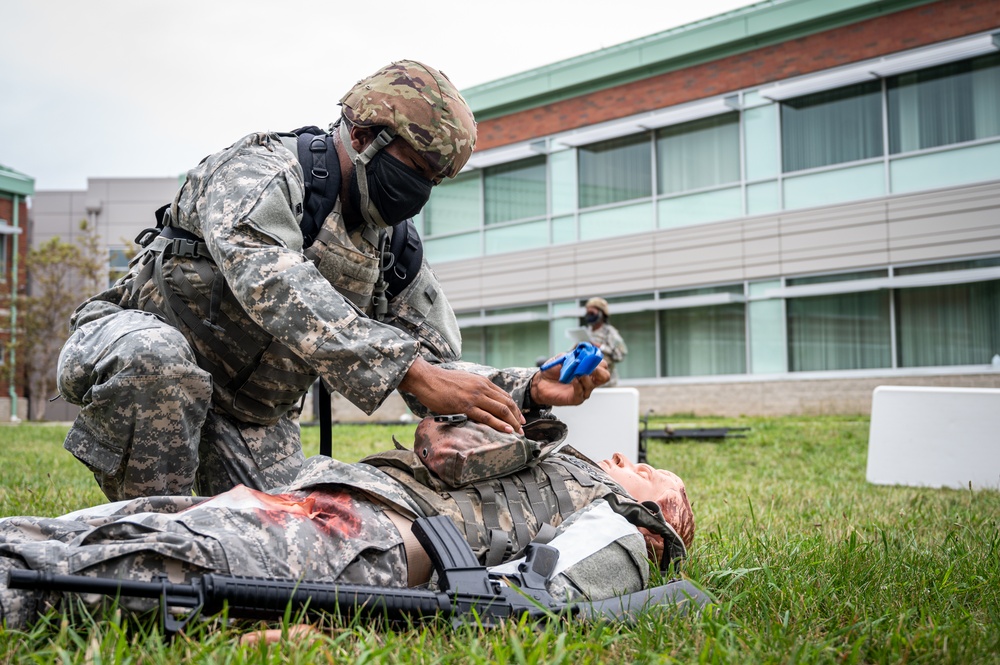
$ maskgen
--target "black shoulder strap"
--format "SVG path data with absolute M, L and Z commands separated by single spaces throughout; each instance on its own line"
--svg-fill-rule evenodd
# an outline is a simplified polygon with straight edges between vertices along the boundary
M 402 292 L 415 278 L 421 267 L 423 256 L 423 250 L 420 237 L 411 218 L 393 227 L 389 248 L 393 258 L 388 268 L 382 270 L 387 283 L 386 296 L 390 301 Z
M 292 131 L 297 137 L 297 155 L 303 171 L 305 190 L 303 216 L 300 226 L 304 240 L 304 248 L 311 245 L 327 217 L 332 210 L 340 191 L 341 179 L 339 159 L 333 145 L 332 136 L 314 126 L 308 126 Z

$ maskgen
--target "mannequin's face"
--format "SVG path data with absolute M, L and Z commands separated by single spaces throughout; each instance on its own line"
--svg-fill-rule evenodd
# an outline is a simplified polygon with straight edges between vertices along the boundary
M 643 463 L 636 464 L 620 453 L 615 453 L 611 459 L 599 462 L 599 466 L 618 483 L 634 498 L 638 501 L 650 501 L 659 502 L 662 497 L 670 492 L 682 492 L 684 488 L 684 483 L 679 477 L 669 471 L 655 468 Z
M 692 508 L 687 498 L 684 483 L 679 477 L 669 471 L 652 467 L 646 464 L 635 464 L 619 453 L 615 453 L 611 459 L 599 462 L 599 466 L 631 495 L 635 499 L 640 502 L 649 501 L 655 502 L 659 507 L 665 520 L 672 526 L 689 548 L 693 540 L 695 524 Z

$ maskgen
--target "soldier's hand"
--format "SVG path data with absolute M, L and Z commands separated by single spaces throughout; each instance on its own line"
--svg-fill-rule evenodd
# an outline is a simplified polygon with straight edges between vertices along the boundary
M 602 360 L 591 374 L 574 378 L 569 384 L 560 383 L 561 365 L 557 365 L 546 370 L 537 372 L 532 378 L 532 382 L 530 387 L 532 400 L 537 403 L 552 406 L 562 406 L 579 405 L 589 398 L 595 388 L 608 382 L 611 376 L 606 360 Z
M 483 377 L 459 370 L 446 370 L 437 367 L 418 357 L 398 387 L 402 391 L 414 395 L 418 401 L 435 414 L 465 414 L 470 420 L 487 425 L 499 431 L 510 433 L 514 432 L 521 433 L 521 425 L 525 422 L 519 408 L 508 393 Z

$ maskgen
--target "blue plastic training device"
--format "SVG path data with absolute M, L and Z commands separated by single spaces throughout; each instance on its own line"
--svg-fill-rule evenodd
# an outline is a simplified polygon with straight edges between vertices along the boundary
M 541 366 L 542 371 L 561 364 L 560 383 L 569 384 L 574 378 L 591 374 L 603 359 L 603 353 L 599 348 L 588 342 L 579 342 L 571 352 L 561 354 Z

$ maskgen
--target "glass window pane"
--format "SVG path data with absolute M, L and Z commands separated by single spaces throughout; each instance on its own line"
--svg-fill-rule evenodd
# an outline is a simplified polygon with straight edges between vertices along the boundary
M 652 196 L 652 171 L 649 134 L 640 134 L 578 148 L 578 162 L 579 204 L 583 208 Z
M 552 192 L 552 214 L 556 215 L 574 212 L 576 207 L 577 198 L 576 177 L 576 153 L 572 149 L 551 153 L 548 158 L 549 169 Z
M 655 312 L 643 312 L 624 314 L 615 314 L 612 306 L 612 315 L 609 321 L 620 333 L 628 349 L 628 353 L 623 361 L 615 365 L 620 379 L 645 378 L 656 377 L 656 357 Z
M 481 233 L 474 233 L 427 240 L 423 242 L 426 256 L 429 263 L 434 263 L 475 257 L 481 255 Z
M 495 367 L 534 367 L 538 356 L 548 356 L 549 348 L 549 325 L 547 321 L 530 322 L 485 327 L 485 348 L 486 364 Z
M 897 316 L 897 338 L 900 366 L 906 367 L 989 364 L 994 354 L 1000 353 L 1000 281 L 896 290 Z
M 743 213 L 742 193 L 739 187 L 668 198 L 659 201 L 659 228 L 672 228 L 740 217 Z
M 548 221 L 541 221 L 524 223 L 495 228 L 487 229 L 485 238 L 486 254 L 495 254 L 541 247 L 549 244 L 548 229 Z
M 123 249 L 115 249 L 113 248 L 108 250 L 109 278 L 109 285 L 113 285 L 116 281 L 127 273 L 130 259 L 127 250 Z
M 778 184 L 776 181 L 767 182 L 747 185 L 746 189 L 747 205 L 747 215 L 753 215 L 766 214 L 780 210 L 780 196 Z
M 576 241 L 576 222 L 574 216 L 566 216 L 552 219 L 552 244 L 562 244 Z
M 885 170 L 882 162 L 862 165 L 812 173 L 791 177 L 786 177 L 783 182 L 784 209 L 794 209 L 833 204 L 848 201 L 885 196 Z
M 755 374 L 782 373 L 787 372 L 787 354 L 785 338 L 782 300 L 769 300 L 751 301 L 748 305 L 749 313 L 751 372 Z M 771 288 L 775 288 L 781 283 L 775 282 Z
M 783 171 L 788 172 L 877 157 L 883 155 L 881 81 L 865 83 L 813 94 L 783 102 L 781 108 Z
M 431 197 L 422 212 L 425 234 L 430 236 L 480 228 L 481 222 L 481 210 L 480 176 L 478 172 L 457 175 L 455 179 L 445 181 L 432 189 Z
M 657 131 L 658 190 L 659 194 L 669 194 L 732 183 L 740 180 L 739 155 L 739 113 L 729 113 L 665 128 Z
M 658 294 L 661 299 L 666 299 L 723 293 L 728 293 L 740 295 L 744 294 L 743 283 L 735 284 L 684 289 L 677 289 L 666 291 L 662 291 Z
M 936 152 L 924 153 L 893 159 L 890 164 L 890 175 L 891 189 L 894 194 L 932 189 L 990 180 L 1000 179 L 1000 143 L 975 144 Z
M 515 162 L 491 167 L 484 170 L 485 194 L 485 221 L 487 225 L 507 221 L 546 215 L 546 177 L 545 156 L 539 156 Z
M 484 327 L 478 327 L 461 328 L 462 344 L 462 353 L 461 360 L 479 364 L 486 364 L 486 359 L 484 339 Z
M 770 105 L 748 109 L 743 112 L 745 139 L 746 171 L 746 179 L 752 180 L 775 177 L 779 171 L 778 148 L 778 105 Z
M 836 273 L 821 275 L 815 275 L 800 277 L 790 277 L 786 279 L 787 286 L 796 286 L 825 283 L 850 281 L 883 278 L 888 276 L 888 269 L 873 269 L 846 273 Z
M 641 203 L 580 214 L 580 240 L 589 240 L 653 230 L 653 208 L 651 203 Z
M 1000 55 L 991 55 L 899 75 L 887 79 L 890 152 L 896 153 L 923 149 L 1000 135 Z
M 550 346 L 549 357 L 567 351 L 574 347 L 575 343 L 568 333 L 569 330 L 580 328 L 580 322 L 578 318 L 574 316 L 573 317 L 555 318 L 550 323 Z M 574 311 L 576 306 L 574 302 Z
M 660 322 L 663 376 L 694 376 L 745 373 L 745 307 L 743 303 L 660 311 Z
M 924 274 L 934 272 L 946 272 L 958 270 L 965 270 L 995 267 L 1000 266 L 1000 257 L 990 257 L 986 258 L 955 261 L 943 263 L 938 263 L 913 266 L 898 267 L 894 269 L 894 274 L 899 276 L 919 274 Z
M 788 299 L 786 303 L 790 371 L 835 370 L 891 367 L 888 292 L 870 292 Z

